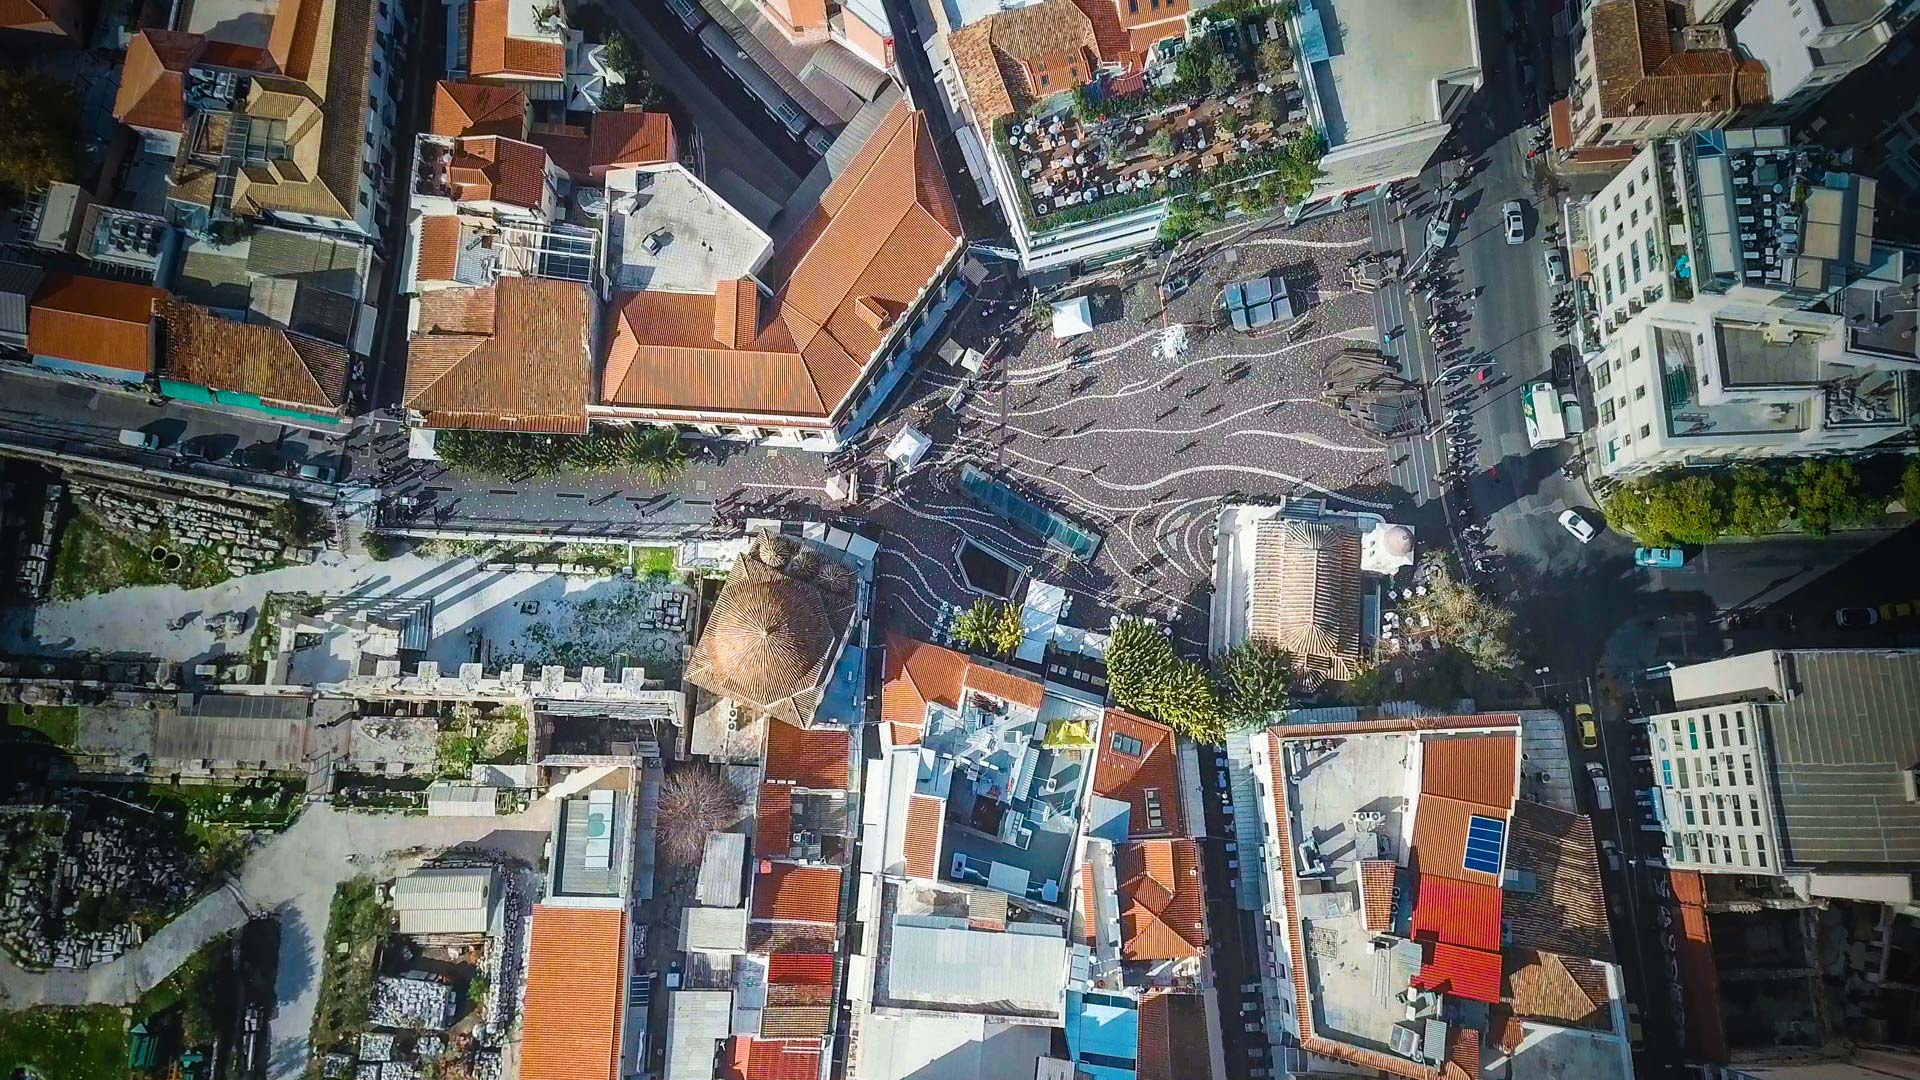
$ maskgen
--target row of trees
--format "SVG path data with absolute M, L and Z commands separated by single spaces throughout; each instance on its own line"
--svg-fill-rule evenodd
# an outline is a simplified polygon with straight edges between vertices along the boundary
M 516 432 L 450 430 L 441 432 L 435 445 L 443 461 L 457 471 L 486 476 L 520 479 L 552 476 L 563 471 L 598 472 L 635 471 L 656 486 L 663 486 L 678 477 L 688 464 L 688 454 L 676 429 L 665 427 L 596 427 L 584 435 L 552 435 Z
M 1863 465 L 1850 458 L 1807 458 L 1785 467 L 1744 464 L 1713 470 L 1689 470 L 1657 474 L 1623 482 L 1607 493 L 1600 504 L 1608 523 L 1646 545 L 1709 544 L 1725 536 L 1759 536 L 1795 528 L 1817 535 L 1878 520 L 1891 499 L 1898 497 L 1910 511 L 1920 509 L 1920 460 L 1907 461 L 1903 470 L 1896 461 L 1869 459 Z
M 0 114 L 8 118 L 0 127 L 0 186 L 27 193 L 54 182 L 74 180 L 80 168 L 76 150 L 79 104 L 70 89 L 58 82 L 26 69 L 0 70 Z
M 1177 654 L 1167 633 L 1144 619 L 1123 619 L 1115 626 L 1107 651 L 1108 690 L 1113 701 L 1121 707 L 1161 721 L 1186 736 L 1202 743 L 1219 744 L 1228 731 L 1263 727 L 1292 703 L 1294 680 L 1292 659 L 1285 651 L 1265 642 L 1249 641 L 1216 658 L 1211 668 Z

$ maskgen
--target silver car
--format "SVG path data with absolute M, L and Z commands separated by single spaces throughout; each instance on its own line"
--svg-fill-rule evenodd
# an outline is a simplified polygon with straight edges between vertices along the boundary
M 1570 279 L 1566 256 L 1557 245 L 1546 250 L 1543 259 L 1547 277 L 1551 286 L 1559 287 L 1567 285 Z
M 1518 200 L 1505 202 L 1502 209 L 1505 225 L 1505 240 L 1510 245 L 1518 245 L 1525 241 L 1525 228 L 1523 206 Z

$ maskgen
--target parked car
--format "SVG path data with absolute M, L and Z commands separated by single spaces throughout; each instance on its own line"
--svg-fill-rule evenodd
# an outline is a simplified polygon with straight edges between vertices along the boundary
M 1684 565 L 1686 556 L 1683 549 L 1672 547 L 1637 547 L 1633 555 L 1636 565 L 1643 567 L 1675 569 Z
M 1604 775 L 1595 774 L 1591 778 L 1595 796 L 1596 805 L 1599 810 L 1608 811 L 1612 809 L 1610 785 Z
M 184 441 L 174 446 L 174 454 L 177 460 L 198 462 L 207 460 L 209 456 L 207 449 L 203 444 L 192 441 Z
M 1506 242 L 1510 245 L 1517 245 L 1523 243 L 1526 237 L 1523 206 L 1518 200 L 1505 202 L 1502 209 Z
M 159 448 L 160 444 L 159 437 L 153 434 L 130 429 L 120 429 L 117 440 L 123 445 L 146 450 L 154 450 Z
M 301 479 L 321 483 L 332 483 L 336 476 L 335 470 L 331 466 L 321 463 L 306 463 L 298 467 L 297 474 Z
M 1603 839 L 1599 843 L 1599 847 L 1609 869 L 1619 872 L 1623 867 L 1623 862 L 1619 848 L 1613 841 Z
M 1544 263 L 1547 277 L 1550 285 L 1557 288 L 1569 284 L 1570 278 L 1566 256 L 1557 245 L 1547 249 L 1544 255 Z
M 1429 247 L 1435 249 L 1444 248 L 1453 235 L 1453 203 L 1448 199 L 1428 223 L 1427 230 L 1427 242 Z
M 1574 706 L 1573 711 L 1580 730 L 1581 747 L 1588 749 L 1598 748 L 1598 736 L 1593 709 L 1589 704 L 1579 703 Z
M 1915 610 L 1915 604 L 1907 602 L 1895 602 L 1881 605 L 1878 610 L 1881 620 L 1886 621 L 1911 617 Z
M 1597 532 L 1594 526 L 1576 510 L 1570 508 L 1562 512 L 1558 519 L 1559 524 L 1583 544 L 1591 542 Z
M 1836 624 L 1841 628 L 1863 628 L 1872 626 L 1880 622 L 1880 614 L 1877 609 L 1868 607 L 1838 608 L 1835 613 Z

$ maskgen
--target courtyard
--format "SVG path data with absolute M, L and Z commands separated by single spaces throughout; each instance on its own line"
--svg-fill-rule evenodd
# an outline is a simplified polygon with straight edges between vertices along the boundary
M 1325 498 L 1332 509 L 1394 510 L 1388 445 L 1354 427 L 1323 399 L 1326 366 L 1345 348 L 1375 341 L 1370 298 L 1348 284 L 1347 266 L 1371 244 L 1364 214 L 1352 212 L 1275 230 L 1223 229 L 1177 251 L 1169 279 L 1181 285 L 1162 313 L 1096 297 L 1094 330 L 1059 342 L 1046 330 L 1010 333 L 1023 299 L 975 300 L 952 324 L 955 341 L 995 355 L 978 385 L 956 395 L 965 373 L 929 359 L 897 417 L 868 433 L 863 445 L 875 452 L 909 422 L 934 441 L 916 470 L 863 509 L 885 531 L 878 577 L 887 615 L 911 631 L 939 636 L 976 596 L 959 572 L 959 552 L 968 539 L 1025 566 L 1028 574 L 1116 608 L 1165 618 L 1192 646 L 1205 643 L 1216 512 L 1226 503 L 1292 496 Z M 959 482 L 967 464 L 1020 489 L 1029 499 L 1104 537 L 1092 559 L 1073 559 L 967 497 Z M 1265 276 L 1286 281 L 1295 317 L 1249 334 L 1225 327 L 1219 300 L 1227 284 Z M 1166 325 L 1182 326 L 1187 345 L 1168 359 L 1160 350 Z M 1159 279 L 1158 263 L 1133 275 L 1150 283 Z

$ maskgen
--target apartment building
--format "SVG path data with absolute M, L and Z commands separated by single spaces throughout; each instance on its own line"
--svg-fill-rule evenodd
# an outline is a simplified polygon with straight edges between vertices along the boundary
M 1723 125 L 1770 101 L 1766 65 L 1738 55 L 1721 25 L 1678 23 L 1674 16 L 1681 10 L 1660 0 L 1599 0 L 1588 12 L 1587 32 L 1577 47 L 1574 80 L 1568 97 L 1554 106 L 1554 145 L 1557 152 L 1576 156 L 1592 151 L 1617 152 L 1655 138 Z
M 892 65 L 894 40 L 885 9 L 880 0 L 754 0 L 759 9 L 787 41 L 797 45 L 806 45 L 829 41 L 836 42 L 876 68 L 884 71 Z
M 543 113 L 597 110 L 610 73 L 601 45 L 588 43 L 567 21 L 565 5 L 557 0 L 442 0 L 446 7 L 447 61 L 453 79 L 485 83 L 521 90 Z
M 1920 5 L 1908 0 L 1756 0 L 1732 26 L 1734 42 L 1741 51 L 1766 67 L 1771 103 L 1757 112 L 1756 121 L 1781 123 L 1804 112 L 1832 86 L 1877 57 L 1900 29 L 1920 12 Z
M 1913 902 L 1913 872 L 1920 867 L 1920 650 L 1771 650 L 1676 668 L 1671 680 L 1678 709 L 1645 718 L 1656 781 L 1650 810 L 1664 831 L 1668 866 L 1709 873 L 1782 878 L 1802 897 L 1823 896 L 1904 904 Z

